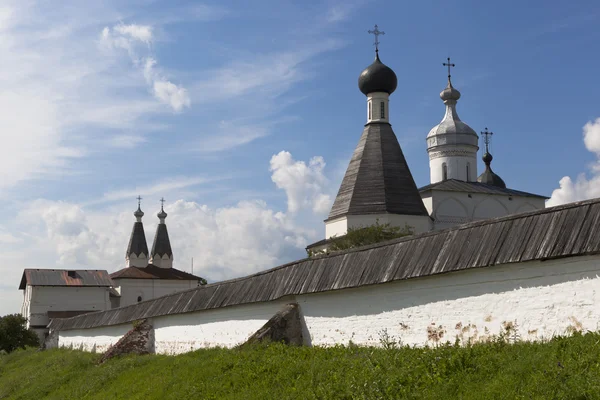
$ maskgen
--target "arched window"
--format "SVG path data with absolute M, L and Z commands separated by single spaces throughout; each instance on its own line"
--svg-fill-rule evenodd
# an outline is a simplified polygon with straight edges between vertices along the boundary
M 466 181 L 469 182 L 470 182 L 470 164 L 471 163 L 467 162 L 466 167 Z
M 380 104 L 380 111 L 381 119 L 385 119 L 385 104 L 386 103 L 382 102 Z
M 446 163 L 443 163 L 442 166 L 442 180 L 447 180 L 447 167 Z
M 137 297 L 137 302 L 141 302 L 142 301 L 142 297 L 140 296 Z
M 368 103 L 368 118 L 369 120 L 372 119 L 372 103 L 370 100 Z

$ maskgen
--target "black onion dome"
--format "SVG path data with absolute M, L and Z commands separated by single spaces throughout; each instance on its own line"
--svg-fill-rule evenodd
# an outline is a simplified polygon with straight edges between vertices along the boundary
M 375 92 L 383 92 L 391 94 L 397 89 L 397 77 L 393 70 L 381 62 L 377 53 L 375 61 L 369 66 L 363 70 L 358 79 L 358 85 L 361 92 L 366 95 Z
M 493 186 L 502 188 L 506 188 L 506 184 L 500 176 L 493 172 L 490 165 L 493 158 L 490 153 L 486 152 L 482 158 L 486 166 L 485 171 L 477 178 L 477 182 Z

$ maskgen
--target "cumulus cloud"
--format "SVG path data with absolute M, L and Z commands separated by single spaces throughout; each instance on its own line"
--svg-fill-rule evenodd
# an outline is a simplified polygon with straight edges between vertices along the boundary
M 323 157 L 317 156 L 310 159 L 308 165 L 303 161 L 295 161 L 290 153 L 285 150 L 273 156 L 270 161 L 270 169 L 272 173 L 272 180 L 278 188 L 283 189 L 287 196 L 288 212 L 295 213 L 302 209 L 309 208 L 314 212 L 321 214 L 327 212 L 331 205 L 331 199 L 329 195 L 325 193 L 327 187 L 328 181 L 323 172 L 326 164 Z
M 590 167 L 590 177 L 584 173 L 579 174 L 575 181 L 568 176 L 563 177 L 559 182 L 559 188 L 554 190 L 550 198 L 545 205 L 548 207 L 578 201 L 593 198 L 600 197 L 600 117 L 594 121 L 590 121 L 585 124 L 583 128 L 583 139 L 586 149 L 596 155 L 597 159 Z
M 168 105 L 176 112 L 180 112 L 186 107 L 190 107 L 191 101 L 187 89 L 173 83 L 165 77 L 163 72 L 157 66 L 157 60 L 149 54 L 153 38 L 153 28 L 148 25 L 141 25 L 133 24 L 125 25 L 121 23 L 112 27 L 104 27 L 101 33 L 100 40 L 101 46 L 106 49 L 112 50 L 117 49 L 123 49 L 127 51 L 134 65 L 140 69 L 154 97 L 162 103 Z

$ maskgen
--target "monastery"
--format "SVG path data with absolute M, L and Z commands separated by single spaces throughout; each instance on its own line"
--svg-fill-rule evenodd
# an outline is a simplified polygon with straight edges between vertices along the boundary
M 345 234 L 348 228 L 368 225 L 378 221 L 414 228 L 414 235 L 365 247 L 303 259 L 237 279 L 204 285 L 141 301 L 124 301 L 119 307 L 50 321 L 50 346 L 69 346 L 91 351 L 104 351 L 143 325 L 148 351 L 165 354 L 177 354 L 205 347 L 239 345 L 258 335 L 297 344 L 322 346 L 338 344 L 380 345 L 383 337 L 393 338 L 404 344 L 419 346 L 457 341 L 462 343 L 484 341 L 505 332 L 523 340 L 542 340 L 579 331 L 598 329 L 596 313 L 600 302 L 600 198 L 551 208 L 543 208 L 546 197 L 507 188 L 504 180 L 492 170 L 489 146 L 490 131 L 483 130 L 485 171 L 477 173 L 478 134 L 458 117 L 457 104 L 461 94 L 452 84 L 449 70 L 447 85 L 440 95 L 445 107 L 445 116 L 426 136 L 430 165 L 431 184 L 418 189 L 390 123 L 389 100 L 397 85 L 397 75 L 380 60 L 377 37 L 381 33 L 375 25 L 376 60 L 359 75 L 358 86 L 367 99 L 367 120 L 325 225 L 325 239 L 312 245 L 308 249 L 325 249 L 329 238 Z M 127 267 L 111 276 L 112 280 L 122 282 L 144 270 L 144 245 L 137 243 L 134 226 Z M 151 254 L 151 270 L 173 267 L 170 250 Z

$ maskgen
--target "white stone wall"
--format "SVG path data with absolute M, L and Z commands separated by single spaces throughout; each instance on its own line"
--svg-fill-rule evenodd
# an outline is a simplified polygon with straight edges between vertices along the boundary
M 375 224 L 378 220 L 380 224 L 389 223 L 394 226 L 404 227 L 405 224 L 413 228 L 415 233 L 421 233 L 429 231 L 432 227 L 432 220 L 427 216 L 400 215 L 396 214 L 369 214 L 367 215 L 348 215 L 336 220 L 327 222 L 326 225 L 326 238 L 328 239 L 334 236 L 341 236 L 347 233 L 348 228 L 352 228 L 369 226 Z
M 148 300 L 176 292 L 194 288 L 198 286 L 197 280 L 175 280 L 153 279 L 113 279 L 115 285 L 118 285 L 118 290 L 121 294 L 119 306 L 122 307 L 138 303 L 138 297 L 141 297 L 141 301 Z
M 352 342 L 364 345 L 379 345 L 384 329 L 391 337 L 401 340 L 404 344 L 422 346 L 458 339 L 482 341 L 512 325 L 520 338 L 526 340 L 538 340 L 571 333 L 575 330 L 599 330 L 598 310 L 600 305 L 600 256 L 540 262 L 534 262 L 477 269 L 417 279 L 327 293 L 298 296 L 297 300 L 304 316 L 312 345 L 329 345 Z
M 59 332 L 59 347 L 63 347 L 79 349 L 86 351 L 102 353 L 106 351 L 109 347 L 115 343 L 129 331 L 133 328 L 133 323 L 87 329 L 80 329 L 64 331 Z
M 450 149 L 434 151 L 430 152 L 430 183 L 436 183 L 444 180 L 443 171 L 443 165 L 446 165 L 447 174 L 446 179 L 454 179 L 473 182 L 477 180 L 477 148 L 470 146 L 465 146 L 455 145 L 453 146 L 448 146 Z M 469 164 L 469 175 L 467 180 L 467 164 Z
M 155 348 L 157 353 L 164 354 L 178 354 L 202 348 L 213 347 L 233 347 L 243 343 L 260 328 L 278 311 L 288 302 L 280 300 L 266 303 L 249 304 L 219 309 L 153 318 L 153 325 L 155 329 Z
M 403 281 L 323 293 L 302 295 L 265 303 L 243 305 L 190 313 L 153 318 L 157 353 L 176 354 L 204 347 L 222 346 L 229 347 L 242 343 L 285 304 L 293 301 L 298 302 L 305 325 L 305 343 L 311 345 L 326 346 L 336 344 L 380 345 L 385 332 L 392 339 L 410 345 L 422 346 L 455 341 L 485 341 L 507 329 L 512 336 L 525 340 L 542 340 L 579 331 L 600 329 L 598 315 L 600 303 L 600 256 L 588 256 L 540 262 L 540 261 L 475 269 Z M 104 348 L 128 330 L 127 326 L 60 332 L 59 344 L 92 349 L 96 344 L 96 350 Z
M 367 123 L 374 122 L 389 122 L 389 94 L 384 92 L 374 92 L 368 94 L 367 99 Z M 383 116 L 381 113 L 381 103 L 383 103 L 384 111 Z
M 434 226 L 435 229 L 442 229 L 469 222 L 498 217 L 524 212 L 537 210 L 545 208 L 545 200 L 541 198 L 518 196 L 495 195 L 487 194 L 460 192 L 449 192 L 437 190 L 433 190 L 425 194 L 423 198 L 428 210 L 431 214 L 435 221 Z

